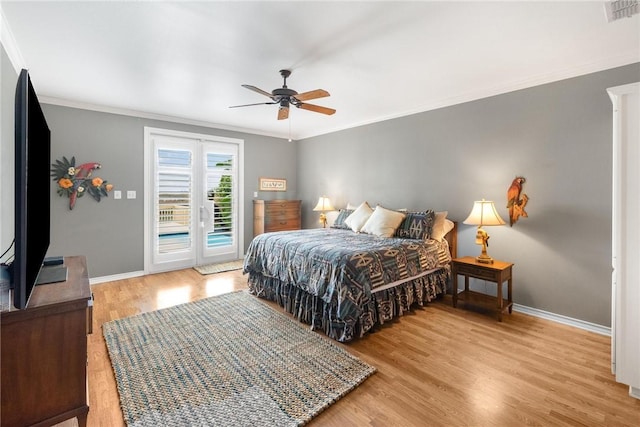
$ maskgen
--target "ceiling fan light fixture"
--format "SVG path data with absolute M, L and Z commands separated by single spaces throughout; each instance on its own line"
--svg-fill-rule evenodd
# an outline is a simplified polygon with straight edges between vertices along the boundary
M 322 89 L 318 89 L 306 92 L 300 94 L 296 91 L 287 87 L 286 80 L 291 74 L 290 70 L 284 69 L 279 71 L 284 80 L 282 87 L 275 89 L 270 93 L 251 85 L 243 84 L 243 87 L 270 98 L 272 102 L 239 105 L 228 107 L 232 108 L 256 105 L 273 104 L 279 104 L 278 120 L 282 120 L 288 118 L 289 110 L 290 105 L 311 111 L 328 115 L 334 114 L 337 110 L 302 102 L 307 100 L 330 96 L 329 92 Z

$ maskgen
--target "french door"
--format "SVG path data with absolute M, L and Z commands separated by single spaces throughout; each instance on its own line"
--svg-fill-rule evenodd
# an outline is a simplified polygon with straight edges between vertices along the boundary
M 145 272 L 151 273 L 237 259 L 242 256 L 243 227 L 242 185 L 242 168 L 243 140 L 151 128 L 145 128 Z

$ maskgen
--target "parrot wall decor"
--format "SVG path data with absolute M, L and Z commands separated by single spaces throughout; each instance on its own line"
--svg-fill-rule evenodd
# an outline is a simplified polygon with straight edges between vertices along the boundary
M 507 207 L 509 210 L 509 214 L 510 226 L 513 226 L 517 222 L 520 217 L 529 217 L 525 209 L 529 199 L 527 195 L 522 192 L 523 185 L 527 180 L 521 176 L 516 176 L 507 191 Z
M 77 199 L 87 193 L 91 195 L 99 203 L 102 197 L 108 197 L 108 192 L 112 190 L 113 185 L 99 177 L 93 175 L 94 171 L 101 168 L 101 164 L 94 162 L 85 163 L 78 166 L 75 165 L 76 161 L 74 156 L 70 160 L 63 156 L 61 160 L 57 160 L 52 164 L 51 175 L 58 186 L 57 192 L 59 196 L 69 196 L 69 210 L 73 209 Z

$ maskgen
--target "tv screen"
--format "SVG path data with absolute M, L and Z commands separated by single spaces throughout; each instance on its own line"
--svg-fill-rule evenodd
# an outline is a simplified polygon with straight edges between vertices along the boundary
M 12 265 L 14 306 L 19 309 L 25 309 L 37 279 L 50 243 L 50 131 L 33 87 L 27 70 L 22 70 L 18 79 L 15 101 L 15 258 Z

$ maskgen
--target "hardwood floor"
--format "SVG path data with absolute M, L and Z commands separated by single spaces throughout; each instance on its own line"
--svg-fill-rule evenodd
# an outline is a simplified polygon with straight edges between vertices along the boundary
M 449 297 L 413 312 L 350 344 L 341 345 L 353 354 L 376 367 L 379 371 L 353 391 L 328 408 L 311 422 L 310 426 L 501 426 L 537 425 L 640 426 L 640 400 L 628 397 L 628 387 L 615 382 L 610 371 L 610 339 L 606 337 L 518 313 L 507 315 L 501 324 L 489 315 L 459 308 L 453 310 Z M 203 276 L 191 269 L 99 284 L 92 286 L 94 297 L 93 334 L 89 336 L 89 426 L 124 426 L 116 386 L 101 328 L 104 322 L 197 299 L 246 288 L 246 278 L 238 271 Z

